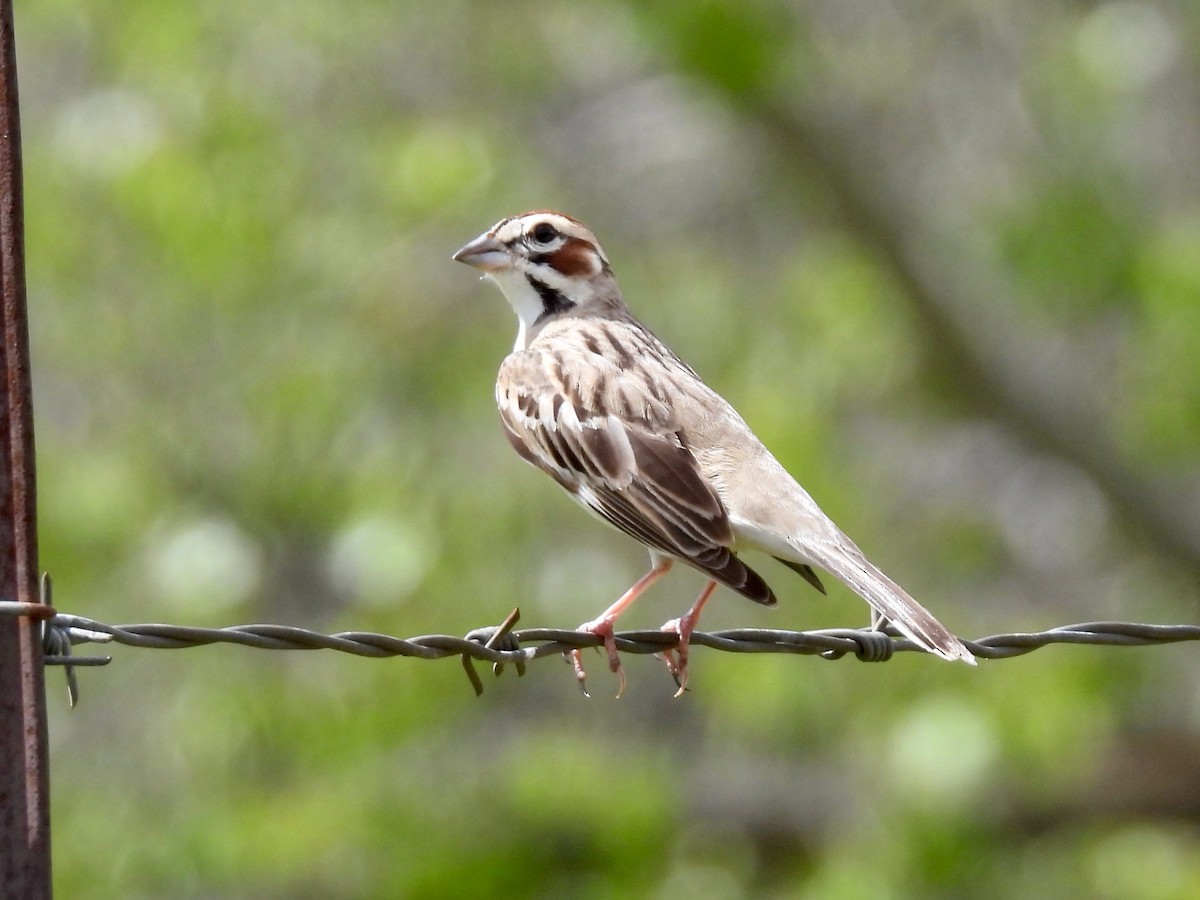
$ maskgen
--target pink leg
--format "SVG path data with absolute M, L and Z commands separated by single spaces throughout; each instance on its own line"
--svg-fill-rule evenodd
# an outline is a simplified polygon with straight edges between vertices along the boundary
M 682 617 L 668 621 L 663 625 L 661 631 L 678 633 L 679 641 L 675 650 L 664 651 L 662 655 L 678 687 L 675 697 L 679 697 L 686 691 L 688 679 L 687 669 L 690 639 L 704 606 L 718 585 L 716 581 L 710 581 L 689 610 Z
M 620 678 L 617 699 L 622 695 L 626 685 L 626 680 L 615 645 L 613 624 L 616 620 L 644 591 L 668 572 L 672 565 L 672 560 L 664 557 L 655 557 L 653 567 L 597 618 L 579 626 L 578 630 L 592 633 L 602 637 L 608 657 L 610 670 Z M 576 677 L 584 694 L 588 695 L 586 688 L 586 675 L 583 667 L 580 649 L 574 649 L 570 654 Z

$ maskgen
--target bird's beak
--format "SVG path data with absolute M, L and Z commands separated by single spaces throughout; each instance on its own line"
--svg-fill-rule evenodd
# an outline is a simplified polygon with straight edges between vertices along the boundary
M 512 258 L 507 248 L 489 233 L 485 233 L 471 241 L 456 252 L 453 256 L 453 260 L 465 263 L 486 272 L 491 272 L 510 267 L 512 263 Z

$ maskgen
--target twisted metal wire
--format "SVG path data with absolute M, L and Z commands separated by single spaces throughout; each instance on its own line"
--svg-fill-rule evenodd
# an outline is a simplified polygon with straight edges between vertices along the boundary
M 205 628 L 165 624 L 111 625 L 80 616 L 58 613 L 46 605 L 0 601 L 0 615 L 22 615 L 45 619 L 46 665 L 65 665 L 73 683 L 73 666 L 108 664 L 109 657 L 76 657 L 69 654 L 73 644 L 114 642 L 137 647 L 176 649 L 226 643 L 271 650 L 304 650 L 329 649 L 371 658 L 402 656 L 429 659 L 459 656 L 477 694 L 484 689 L 472 661 L 491 662 L 497 675 L 505 664 L 513 664 L 523 675 L 526 661 L 602 644 L 601 638 L 591 633 L 549 628 L 512 629 L 520 617 L 515 609 L 501 625 L 477 629 L 462 637 L 438 634 L 401 638 L 380 633 L 353 631 L 325 634 L 294 626 L 256 624 L 217 628 Z M 709 632 L 694 632 L 690 644 L 734 653 L 787 653 L 835 659 L 850 655 L 863 661 L 887 661 L 894 653 L 923 650 L 891 629 L 842 628 L 805 631 L 743 628 Z M 1166 625 L 1103 621 L 1060 626 L 1046 631 L 998 634 L 963 642 L 978 659 L 1008 659 L 1053 644 L 1144 646 L 1200 640 L 1200 625 Z M 674 647 L 678 636 L 660 631 L 626 631 L 615 634 L 617 650 L 624 653 L 655 654 Z

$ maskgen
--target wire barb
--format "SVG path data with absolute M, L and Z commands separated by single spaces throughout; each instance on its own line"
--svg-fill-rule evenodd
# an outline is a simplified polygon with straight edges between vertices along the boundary
M 474 629 L 465 636 L 467 640 L 477 642 L 489 649 L 496 648 L 509 652 L 519 652 L 521 648 L 517 639 L 511 632 L 512 627 L 520 620 L 520 609 L 515 607 L 500 625 Z M 483 694 L 484 686 L 474 666 L 473 656 L 464 652 L 461 657 L 463 667 L 472 685 L 477 697 Z M 523 655 L 516 658 L 515 665 L 519 678 L 525 675 L 525 659 Z M 498 677 L 502 674 L 504 663 L 496 660 L 492 665 L 493 674 Z

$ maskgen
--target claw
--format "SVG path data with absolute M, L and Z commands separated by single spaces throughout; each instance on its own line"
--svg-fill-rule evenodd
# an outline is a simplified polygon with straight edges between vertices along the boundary
M 618 678 L 618 689 L 614 697 L 614 698 L 619 700 L 622 696 L 627 686 L 627 682 L 623 667 L 620 666 L 614 671 Z
M 581 691 L 584 696 L 590 698 L 590 694 L 587 689 L 586 684 L 586 674 L 582 662 L 582 653 L 581 649 L 575 649 L 566 654 L 564 658 L 573 665 L 576 680 Z
M 619 699 L 623 694 L 627 685 L 627 681 L 616 646 L 612 621 L 603 617 L 580 625 L 577 630 L 594 634 L 602 638 L 610 669 L 618 678 L 618 689 L 615 699 Z M 586 675 L 582 662 L 582 650 L 578 648 L 570 652 L 569 656 L 573 666 L 576 678 L 584 695 L 591 697 L 586 688 Z
M 674 697 L 678 698 L 686 692 L 688 680 L 688 652 L 691 629 L 684 626 L 680 617 L 669 621 L 662 626 L 661 631 L 678 635 L 680 639 L 676 648 L 664 650 L 659 656 L 665 663 L 677 687 Z
M 688 664 L 690 639 L 705 604 L 717 586 L 717 582 L 710 581 L 692 606 L 683 616 L 669 621 L 661 627 L 661 631 L 677 634 L 679 639 L 675 648 L 662 651 L 660 656 L 666 663 L 669 671 L 678 688 L 673 697 L 679 698 L 687 691 L 688 677 Z

